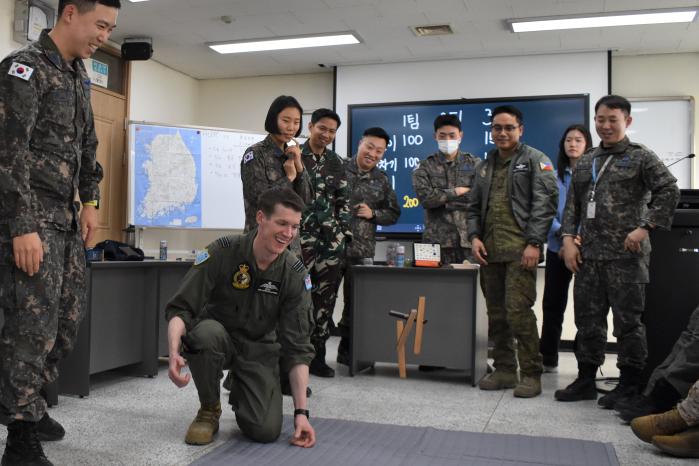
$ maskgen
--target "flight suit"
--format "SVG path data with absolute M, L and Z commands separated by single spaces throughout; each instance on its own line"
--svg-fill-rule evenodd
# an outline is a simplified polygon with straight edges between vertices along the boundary
M 257 441 L 271 441 L 280 435 L 282 420 L 282 398 L 279 373 L 280 369 L 286 373 L 297 364 L 309 364 L 315 354 L 309 340 L 313 322 L 309 277 L 302 261 L 286 250 L 264 271 L 257 268 L 252 248 L 257 229 L 243 235 L 231 235 L 218 239 L 199 255 L 195 263 L 183 280 L 178 291 L 166 307 L 166 318 L 180 317 L 185 322 L 186 332 L 182 339 L 182 355 L 188 362 L 202 405 L 216 404 L 220 398 L 220 381 L 224 369 L 229 369 L 233 377 L 229 401 L 236 414 L 236 420 L 243 433 Z

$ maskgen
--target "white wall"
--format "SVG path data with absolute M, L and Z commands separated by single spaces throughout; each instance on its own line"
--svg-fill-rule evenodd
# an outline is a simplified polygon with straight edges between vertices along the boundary
M 292 95 L 298 99 L 306 114 L 322 107 L 332 108 L 332 73 L 323 73 L 231 79 L 203 80 L 199 82 L 199 99 L 197 111 L 197 120 L 202 125 L 264 132 L 264 122 L 269 105 L 279 95 Z
M 131 63 L 130 98 L 129 119 L 137 121 L 147 121 L 172 124 L 189 125 L 197 125 L 196 110 L 198 99 L 198 81 L 184 74 L 167 67 L 153 60 L 146 61 L 135 61 Z
M 370 65 L 344 66 L 338 68 L 337 91 L 337 112 L 346 120 L 348 105 L 352 104 L 469 98 L 479 98 L 589 93 L 591 108 L 597 99 L 607 93 L 607 58 L 605 52 L 521 56 Z M 345 126 L 338 131 L 337 144 L 339 148 L 346 148 L 347 131 Z
M 13 40 L 12 39 L 14 12 L 14 0 L 0 0 L 0 58 L 3 58 L 12 51 L 22 46 Z
M 658 97 L 691 96 L 695 99 L 694 118 L 694 151 L 699 147 L 699 119 L 696 114 L 696 102 L 699 96 L 699 53 L 685 53 L 681 54 L 672 54 L 614 57 L 612 65 L 612 88 L 614 93 L 629 97 Z M 699 163 L 696 158 L 692 160 L 693 166 L 693 188 L 699 187 Z

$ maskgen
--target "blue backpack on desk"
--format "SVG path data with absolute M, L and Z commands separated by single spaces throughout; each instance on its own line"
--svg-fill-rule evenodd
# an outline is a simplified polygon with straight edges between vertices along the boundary
M 140 248 L 132 247 L 125 243 L 111 240 L 106 240 L 99 243 L 95 246 L 95 249 L 100 249 L 104 251 L 104 260 L 111 261 L 144 261 L 144 253 Z

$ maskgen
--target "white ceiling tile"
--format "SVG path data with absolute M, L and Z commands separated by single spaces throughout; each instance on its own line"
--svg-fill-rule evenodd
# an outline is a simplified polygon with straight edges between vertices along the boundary
M 512 34 L 504 21 L 510 18 L 582 13 L 586 12 L 660 8 L 666 2 L 654 0 L 188 0 L 155 0 L 137 4 L 124 1 L 113 40 L 117 42 L 128 36 L 149 36 L 153 38 L 156 60 L 196 78 L 247 76 L 318 71 L 318 63 L 370 63 L 451 57 L 501 56 L 577 50 L 598 50 L 613 49 L 620 53 L 670 53 L 680 51 L 696 51 L 699 47 L 699 21 L 686 25 L 645 26 L 521 34 Z M 205 43 L 335 31 L 355 30 L 365 42 L 356 46 L 225 56 L 213 53 Z M 452 36 L 418 38 L 410 31 L 410 26 L 448 22 L 456 33 Z M 693 6 L 698 2 L 690 0 L 672 0 L 672 6 Z M 224 24 L 219 18 L 224 15 L 231 16 L 232 24 Z

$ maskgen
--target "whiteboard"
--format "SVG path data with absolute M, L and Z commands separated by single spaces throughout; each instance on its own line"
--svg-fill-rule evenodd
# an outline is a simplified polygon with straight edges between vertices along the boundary
M 201 229 L 243 229 L 245 221 L 240 165 L 245 149 L 266 137 L 266 133 L 259 133 L 228 129 L 168 125 L 144 122 L 129 122 L 129 161 L 128 222 L 138 227 Z
M 694 152 L 693 143 L 693 111 L 694 103 L 692 97 L 664 97 L 660 98 L 633 98 L 629 99 L 632 105 L 631 115 L 633 119 L 627 133 L 631 141 L 643 144 L 656 153 L 666 165 L 676 162 L 686 155 Z M 691 189 L 692 171 L 692 159 L 685 159 L 670 167 L 670 171 L 677 178 L 679 189 Z

